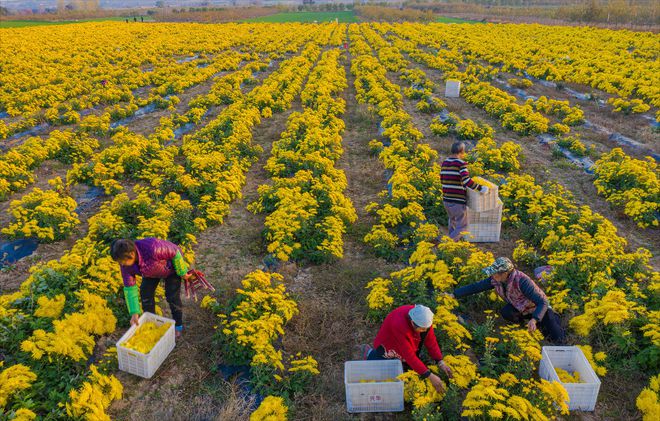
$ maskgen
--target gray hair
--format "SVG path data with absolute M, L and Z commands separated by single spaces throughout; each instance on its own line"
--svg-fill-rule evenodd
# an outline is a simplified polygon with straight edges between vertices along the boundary
M 457 141 L 458 142 L 454 142 L 451 147 L 451 154 L 457 154 L 465 152 L 465 145 L 463 142 Z

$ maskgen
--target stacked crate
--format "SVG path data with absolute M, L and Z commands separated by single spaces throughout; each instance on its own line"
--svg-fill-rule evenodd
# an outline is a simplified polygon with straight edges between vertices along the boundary
M 464 237 L 471 242 L 498 242 L 500 238 L 503 204 L 498 195 L 498 189 L 496 185 L 488 183 L 489 192 L 483 194 L 469 189 L 467 190 L 468 218 L 468 226 L 466 231 L 470 232 Z

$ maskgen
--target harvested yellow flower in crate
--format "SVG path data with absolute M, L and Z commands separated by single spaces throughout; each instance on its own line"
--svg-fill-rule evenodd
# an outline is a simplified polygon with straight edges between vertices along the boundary
M 498 186 L 495 184 L 481 177 L 472 177 L 472 179 L 477 185 L 488 187 L 488 191 L 486 194 L 467 188 L 467 205 L 472 211 L 481 212 L 492 210 L 498 206 Z
M 149 353 L 160 339 L 167 331 L 171 325 L 171 323 L 165 323 L 159 326 L 155 323 L 149 321 L 139 325 L 134 335 L 129 340 L 124 343 L 124 346 L 134 350 L 145 354 Z
M 139 319 L 137 326 L 132 326 L 119 340 L 116 345 L 117 351 L 118 366 L 120 370 L 145 378 L 151 378 L 175 346 L 174 320 L 159 316 L 151 313 L 145 312 Z
M 580 373 L 576 371 L 572 374 L 565 370 L 560 368 L 555 368 L 555 369 L 560 380 L 564 383 L 583 383 L 580 379 Z
M 493 183 L 481 177 L 476 176 L 471 179 L 476 183 L 487 187 L 490 189 L 495 189 L 497 186 Z

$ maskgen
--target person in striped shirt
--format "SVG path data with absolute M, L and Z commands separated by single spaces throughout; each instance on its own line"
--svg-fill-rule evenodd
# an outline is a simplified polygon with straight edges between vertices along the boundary
M 467 207 L 467 190 L 468 188 L 478 191 L 483 194 L 487 193 L 488 189 L 486 186 L 481 186 L 474 182 L 470 177 L 466 161 L 464 161 L 465 153 L 465 144 L 462 142 L 454 142 L 451 148 L 451 155 L 441 164 L 441 180 L 443 196 L 443 202 L 449 218 L 449 236 L 455 241 L 460 240 L 461 234 L 466 228 L 468 224 Z

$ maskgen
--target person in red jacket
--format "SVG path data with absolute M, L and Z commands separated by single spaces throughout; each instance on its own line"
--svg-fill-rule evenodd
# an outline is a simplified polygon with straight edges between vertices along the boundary
M 434 313 L 427 307 L 423 305 L 404 305 L 395 309 L 386 316 L 373 344 L 373 349 L 365 349 L 364 357 L 368 360 L 377 360 L 398 358 L 419 374 L 421 378 L 428 378 L 438 392 L 442 392 L 444 388 L 439 376 L 431 372 L 420 359 L 420 353 L 423 347 L 426 346 L 429 356 L 436 361 L 439 367 L 450 377 L 452 376 L 451 370 L 443 361 L 443 357 L 435 336 L 432 324 Z
M 137 324 L 141 313 L 140 302 L 143 311 L 155 313 L 155 291 L 161 279 L 165 280 L 165 295 L 175 322 L 176 335 L 180 337 L 183 327 L 183 319 L 182 304 L 180 294 L 182 280 L 189 280 L 193 276 L 188 273 L 188 266 L 183 258 L 181 250 L 177 245 L 169 241 L 150 237 L 139 240 L 120 239 L 113 241 L 110 251 L 111 257 L 120 264 L 124 287 L 124 293 L 128 310 L 131 315 L 131 325 Z M 140 303 L 138 301 L 138 289 L 135 278 L 136 274 L 143 278 L 139 290 Z

